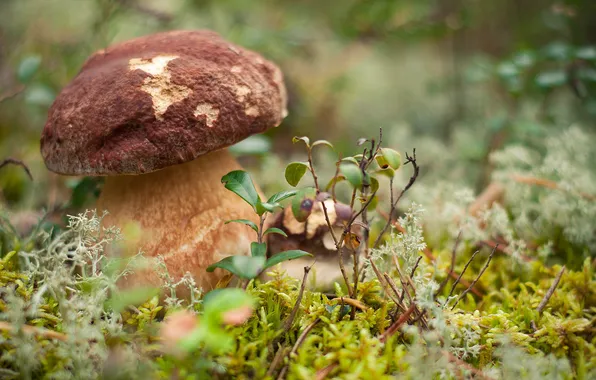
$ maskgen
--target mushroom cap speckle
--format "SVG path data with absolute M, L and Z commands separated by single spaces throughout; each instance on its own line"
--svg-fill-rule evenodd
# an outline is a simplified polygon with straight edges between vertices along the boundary
M 286 92 L 281 71 L 276 65 L 257 54 L 230 43 L 212 31 L 172 31 L 142 37 L 121 43 L 97 52 L 89 58 L 77 76 L 58 96 L 50 109 L 41 139 L 41 152 L 47 167 L 54 172 L 73 175 L 143 174 L 192 160 L 203 154 L 229 146 L 253 134 L 262 132 L 281 123 L 286 114 Z

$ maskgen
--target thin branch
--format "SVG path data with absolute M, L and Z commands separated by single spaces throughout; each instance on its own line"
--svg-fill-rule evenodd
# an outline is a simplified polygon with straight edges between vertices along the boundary
M 294 321 L 300 306 L 302 300 L 306 285 L 306 281 L 309 273 L 314 263 L 312 265 L 304 268 L 304 274 L 302 282 L 297 299 L 293 308 L 290 314 L 284 323 L 283 327 L 285 331 L 289 331 Z
M 406 323 L 410 316 L 414 311 L 416 309 L 416 305 L 412 303 L 408 309 L 380 336 L 379 341 L 384 342 L 396 332 L 402 325 Z
M 404 165 L 411 163 L 413 166 L 413 173 L 409 180 L 409 181 L 399 194 L 396 199 L 391 202 L 391 206 L 389 216 L 385 225 L 378 236 L 374 243 L 373 247 L 377 248 L 380 243 L 382 238 L 387 231 L 391 225 L 394 212 L 396 208 L 397 204 L 403 196 L 412 186 L 415 182 L 419 174 L 420 168 L 417 164 L 416 159 L 416 151 L 414 148 L 412 157 L 406 153 L 406 157 L 407 159 Z
M 539 305 L 536 309 L 538 313 L 541 313 L 554 293 L 567 267 L 563 266 L 557 275 L 553 283 L 541 301 Z
M 338 365 L 337 363 L 333 363 L 316 372 L 315 377 L 316 380 L 324 380 Z
M 455 269 L 456 255 L 457 249 L 461 240 L 462 230 L 460 230 L 457 237 L 453 248 L 451 254 L 451 262 L 450 267 L 448 273 L 453 273 L 454 269 Z M 445 279 L 440 285 L 438 290 L 435 293 L 435 297 L 440 293 L 447 283 L 449 279 L 449 274 Z
M 515 174 L 510 177 L 516 182 L 521 183 L 543 187 L 547 188 L 567 192 L 571 192 L 566 189 L 562 188 L 558 183 L 554 181 L 541 178 L 525 176 Z M 596 195 L 579 192 L 578 194 L 582 197 L 589 200 L 596 200 Z
M 22 161 L 17 159 L 11 158 L 7 158 L 0 162 L 0 169 L 5 166 L 11 164 L 19 166 L 21 166 L 24 170 L 32 182 L 33 178 L 31 173 L 27 165 Z
M 461 373 L 462 368 L 467 370 L 471 372 L 473 376 L 482 379 L 489 380 L 493 380 L 493 378 L 486 375 L 480 370 L 474 367 L 468 363 L 458 358 L 450 352 L 446 351 L 442 351 L 443 355 L 447 357 L 450 362 L 454 363 Z
M 471 263 L 479 252 L 479 250 L 478 250 L 474 252 L 470 258 L 466 263 L 463 270 L 459 276 L 457 278 L 452 286 L 450 291 L 446 299 L 445 304 L 449 298 L 453 293 L 457 285 L 462 279 L 462 277 Z M 471 284 L 467 287 L 470 288 L 472 287 Z
M 422 258 L 422 256 L 419 256 L 416 262 L 411 271 L 410 275 L 410 279 L 413 279 L 415 273 L 417 269 Z
M 295 355 L 297 351 L 304 341 L 310 332 L 316 325 L 320 321 L 317 317 L 312 323 L 307 326 L 297 339 L 297 340 L 289 354 L 290 360 L 292 355 Z M 285 378 L 287 372 L 289 367 L 289 361 L 282 369 L 280 373 L 277 378 L 277 380 L 281 380 Z
M 268 376 L 273 376 L 273 374 L 277 368 L 282 359 L 286 356 L 287 352 L 290 348 L 286 346 L 282 346 L 284 347 L 279 348 L 276 353 L 266 374 Z
M 20 328 L 26 333 L 41 336 L 45 338 L 58 340 L 66 342 L 68 339 L 67 335 L 51 330 L 29 325 L 24 325 Z M 0 331 L 7 331 L 9 332 L 14 331 L 14 326 L 8 322 L 0 321 Z
M 474 286 L 483 274 L 488 267 L 496 250 L 496 246 L 491 252 L 486 263 L 472 283 L 459 297 L 456 301 L 454 305 L 452 306 L 451 310 L 453 310 L 459 302 Z

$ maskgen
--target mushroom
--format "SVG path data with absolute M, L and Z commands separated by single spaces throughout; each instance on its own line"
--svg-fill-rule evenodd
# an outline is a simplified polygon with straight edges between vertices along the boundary
M 224 274 L 220 269 L 207 274 L 206 267 L 229 255 L 247 254 L 254 233 L 249 227 L 235 223 L 224 225 L 227 220 L 236 219 L 258 220 L 251 207 L 221 184 L 222 175 L 241 168 L 225 148 L 251 135 L 279 125 L 286 114 L 286 92 L 281 71 L 276 65 L 257 54 L 230 43 L 212 31 L 172 31 L 142 37 L 111 46 L 92 55 L 72 82 L 61 91 L 50 109 L 41 139 L 41 153 L 49 170 L 68 175 L 107 176 L 97 205 L 98 209 L 109 211 L 103 224 L 124 227 L 133 222 L 140 227 L 141 234 L 134 252 L 141 248 L 147 258 L 163 255 L 170 275 L 176 279 L 190 271 L 198 286 L 206 290 L 214 287 Z M 134 275 L 128 283 L 160 285 L 160 281 L 154 270 L 148 270 Z

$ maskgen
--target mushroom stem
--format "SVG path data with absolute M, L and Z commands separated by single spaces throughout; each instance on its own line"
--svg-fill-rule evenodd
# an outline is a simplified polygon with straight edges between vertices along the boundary
M 99 210 L 109 212 L 103 222 L 105 226 L 114 225 L 127 231 L 131 225 L 138 227 L 141 232 L 136 236 L 130 236 L 124 250 L 112 254 L 135 255 L 140 248 L 149 260 L 162 254 L 170 276 L 176 281 L 188 271 L 195 279 L 197 286 L 207 291 L 213 288 L 224 274 L 221 268 L 212 273 L 205 272 L 208 266 L 230 255 L 243 255 L 249 252 L 250 242 L 256 239 L 254 232 L 247 226 L 235 223 L 225 225 L 226 221 L 234 219 L 249 219 L 257 224 L 258 218 L 250 206 L 222 185 L 221 177 L 231 171 L 242 168 L 227 150 L 225 149 L 203 155 L 192 161 L 142 175 L 124 175 L 107 177 L 97 205 Z M 155 265 L 150 265 L 147 269 L 128 277 L 124 286 L 137 285 L 161 286 L 161 281 L 155 272 Z

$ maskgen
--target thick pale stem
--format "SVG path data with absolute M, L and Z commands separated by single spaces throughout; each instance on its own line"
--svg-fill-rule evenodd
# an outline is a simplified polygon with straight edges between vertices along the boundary
M 136 254 L 140 248 L 148 259 L 163 255 L 170 274 L 176 281 L 188 271 L 193 275 L 198 286 L 206 290 L 211 289 L 225 274 L 220 270 L 210 273 L 205 272 L 207 267 L 227 256 L 247 254 L 255 233 L 248 227 L 237 223 L 225 224 L 228 219 L 248 219 L 258 223 L 258 219 L 251 207 L 236 195 L 226 189 L 221 182 L 221 177 L 233 170 L 242 169 L 233 157 L 225 149 L 201 156 L 190 162 L 169 167 L 152 173 L 135 176 L 130 175 L 108 177 L 98 202 L 98 210 L 106 210 L 110 213 L 104 220 L 104 226 L 115 225 L 123 229 L 125 236 L 125 253 L 129 255 Z M 134 275 L 127 280 L 137 284 L 159 285 L 160 281 L 155 272 L 155 265 L 151 265 L 149 270 Z

